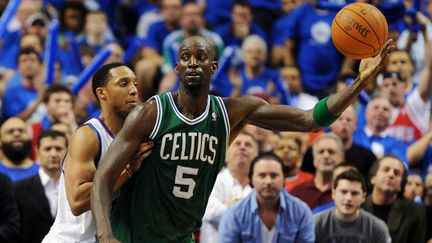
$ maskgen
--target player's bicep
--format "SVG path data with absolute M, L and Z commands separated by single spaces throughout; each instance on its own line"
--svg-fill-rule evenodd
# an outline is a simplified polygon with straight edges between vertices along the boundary
M 87 125 L 78 129 L 72 137 L 64 163 L 64 172 L 66 189 L 68 196 L 75 197 L 79 190 L 79 186 L 85 183 L 93 181 L 93 177 L 96 169 L 94 160 L 99 150 L 99 143 L 96 134 Z

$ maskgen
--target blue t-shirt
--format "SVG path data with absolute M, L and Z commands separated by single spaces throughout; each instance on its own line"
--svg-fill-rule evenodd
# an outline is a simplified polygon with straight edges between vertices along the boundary
M 298 53 L 297 52 L 296 60 L 301 72 L 303 84 L 306 90 L 316 91 L 325 89 L 335 84 L 338 74 L 339 74 L 343 58 L 342 54 L 336 49 L 331 39 L 331 24 L 336 14 L 336 11 L 317 12 L 312 4 L 305 3 L 292 11 L 288 18 L 286 28 L 283 32 L 285 35 L 284 40 L 289 39 L 296 41 Z
M 3 41 L 3 44 L 0 49 L 0 66 L 11 69 L 16 69 L 17 65 L 17 58 L 19 50 L 19 45 L 21 37 L 21 33 L 20 31 L 16 31 L 10 32 L 6 31 Z
M 214 27 L 218 25 L 230 22 L 231 18 L 232 7 L 235 1 L 233 0 L 206 0 L 206 4 L 207 6 L 204 12 L 204 16 L 206 20 L 206 24 L 212 27 Z
M 232 25 L 231 23 L 226 23 L 215 28 L 215 32 L 219 34 L 221 37 L 223 41 L 226 46 L 230 45 L 234 45 L 241 46 L 243 42 L 244 39 L 234 36 Z M 249 35 L 257 35 L 261 37 L 267 44 L 269 46 L 265 32 L 257 25 L 253 23 L 250 26 L 250 31 Z
M 286 31 L 288 23 L 289 17 L 289 15 L 286 15 L 276 20 L 273 26 L 271 40 L 271 45 L 274 46 L 282 46 L 282 48 L 285 44 L 285 37 L 283 33 Z
M 388 135 L 382 136 L 377 136 L 373 135 L 369 137 L 366 133 L 364 127 L 358 127 L 353 136 L 354 140 L 357 144 L 361 145 L 371 150 L 378 157 L 385 155 L 395 155 L 403 161 L 407 168 L 409 167 L 407 156 L 407 148 L 404 143 L 400 141 L 395 138 Z M 383 153 L 382 155 L 376 153 L 379 151 Z
M 19 84 L 11 86 L 5 89 L 2 106 L 3 119 L 7 119 L 17 115 L 21 112 L 25 110 L 29 106 L 36 100 L 38 95 L 38 91 L 34 89 L 24 87 L 20 82 Z
M 282 10 L 281 0 L 250 0 L 250 5 L 254 8 L 261 8 L 275 10 Z
M 247 77 L 245 68 L 240 69 L 240 75 L 242 82 L 242 89 L 241 91 L 242 95 L 262 93 L 272 97 L 278 98 L 281 104 L 290 105 L 290 100 L 289 96 L 288 89 L 284 84 L 277 71 L 269 68 L 265 68 L 263 73 L 255 78 L 251 78 Z M 269 86 L 273 86 L 273 90 L 268 90 Z
M 14 168 L 6 167 L 0 160 L 0 173 L 6 175 L 10 178 L 12 182 L 14 182 L 33 176 L 37 174 L 40 166 L 38 164 L 34 163 L 31 167 L 27 168 Z
M 142 42 L 142 46 L 151 48 L 155 50 L 160 54 L 162 54 L 163 48 L 163 43 L 165 39 L 171 32 L 171 31 L 166 28 L 165 22 L 163 20 L 152 23 L 149 27 L 148 32 L 146 37 Z

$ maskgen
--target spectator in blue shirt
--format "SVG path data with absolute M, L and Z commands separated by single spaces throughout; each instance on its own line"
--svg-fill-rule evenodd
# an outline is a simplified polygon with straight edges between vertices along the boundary
M 268 43 L 266 34 L 261 28 L 252 21 L 253 19 L 251 8 L 248 2 L 243 0 L 240 0 L 235 2 L 232 8 L 231 18 L 231 22 L 226 24 L 220 25 L 215 28 L 215 32 L 219 34 L 222 38 L 225 45 L 227 46 L 232 45 L 241 46 L 245 38 L 250 35 L 258 35 Z
M 267 46 L 262 38 L 255 35 L 251 35 L 245 39 L 242 48 L 244 66 L 240 67 L 229 77 L 233 86 L 231 96 L 235 97 L 241 95 L 259 95 L 269 97 L 272 104 L 283 104 L 287 105 L 290 104 L 290 99 L 288 89 L 276 70 L 271 69 L 266 66 Z
M 337 77 L 340 72 L 344 58 L 341 54 L 335 47 L 331 39 L 331 24 L 337 12 L 335 11 L 320 9 L 315 5 L 311 3 L 305 3 L 292 11 L 289 16 L 283 32 L 284 36 L 283 42 L 286 48 L 284 65 L 287 66 L 297 65 L 300 69 L 304 87 L 306 92 L 311 94 L 320 98 L 327 96 L 335 89 Z
M 7 119 L 14 116 L 17 116 L 26 121 L 32 118 L 31 120 L 36 121 L 41 118 L 43 112 L 41 109 L 40 105 L 43 99 L 43 67 L 41 58 L 38 52 L 32 48 L 25 48 L 20 50 L 18 57 L 18 68 L 22 78 L 21 82 L 19 82 L 8 87 L 6 87 L 2 103 L 5 104 L 2 108 L 3 112 L 3 118 Z
M 30 159 L 32 142 L 28 130 L 28 128 L 24 121 L 16 117 L 12 117 L 4 122 L 0 129 L 1 145 L 2 143 L 1 150 L 3 152 L 4 158 L 0 162 L 0 173 L 7 175 L 11 180 L 13 182 L 35 175 L 39 169 L 39 165 Z
M 404 162 L 407 167 L 408 165 L 406 147 L 402 142 L 391 136 L 386 131 L 390 124 L 389 123 L 391 118 L 392 106 L 388 97 L 384 95 L 375 95 L 369 102 L 366 108 L 366 125 L 363 127 L 358 127 L 354 135 L 354 141 L 363 146 L 371 150 L 379 159 L 385 155 L 391 154 L 396 156 Z
M 252 242 L 258 243 L 265 242 L 287 243 L 294 242 L 301 242 L 306 243 L 315 241 L 314 224 L 311 212 L 305 203 L 289 194 L 284 188 L 283 160 L 271 152 L 257 157 L 252 161 L 249 174 L 252 184 L 255 190 L 244 199 L 228 209 L 219 226 L 219 243 Z
M 278 66 L 283 64 L 284 55 L 285 51 L 284 46 L 285 45 L 284 40 L 284 35 L 282 34 L 285 30 L 289 15 L 291 11 L 303 2 L 302 0 L 282 0 L 282 10 L 284 14 L 283 16 L 275 21 L 272 28 L 271 35 L 271 44 L 272 48 L 271 53 L 271 64 L 274 66 Z
M 163 64 L 162 51 L 163 53 L 163 44 L 165 39 L 169 34 L 178 29 L 179 22 L 182 9 L 182 4 L 181 0 L 161 0 L 161 12 L 163 19 L 150 24 L 146 35 L 142 42 L 141 58 L 139 66 L 145 66 L 145 75 L 144 79 L 140 79 L 139 90 L 140 95 L 143 96 L 143 100 L 146 100 L 155 94 L 158 80 L 155 80 L 160 71 L 160 69 Z
M 83 36 L 79 39 L 78 44 L 80 46 L 86 45 L 92 48 L 94 53 L 97 53 L 107 45 L 116 41 L 108 25 L 108 21 L 107 17 L 105 13 L 101 11 L 94 11 L 88 13 L 86 17 L 85 26 L 85 32 Z

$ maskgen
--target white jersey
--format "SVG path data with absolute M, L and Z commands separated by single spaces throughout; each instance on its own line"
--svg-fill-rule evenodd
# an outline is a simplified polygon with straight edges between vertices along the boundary
M 67 198 L 64 178 L 63 167 L 59 184 L 58 205 L 56 218 L 49 232 L 42 241 L 42 243 L 85 243 L 96 242 L 96 227 L 90 210 L 78 216 L 73 215 Z M 86 125 L 90 126 L 95 132 L 98 137 L 99 143 L 99 147 L 98 158 L 94 161 L 98 163 L 105 153 L 113 140 L 113 136 L 102 120 L 98 118 L 92 118 L 86 122 L 83 126 Z

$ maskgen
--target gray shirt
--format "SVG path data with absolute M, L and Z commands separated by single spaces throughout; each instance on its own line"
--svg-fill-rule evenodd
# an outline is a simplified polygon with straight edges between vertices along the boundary
M 361 209 L 359 218 L 352 222 L 345 222 L 336 218 L 335 212 L 335 208 L 333 208 L 322 212 L 314 216 L 316 224 L 315 233 L 316 231 L 316 243 L 390 243 L 391 239 L 389 232 L 385 223 L 373 215 Z

